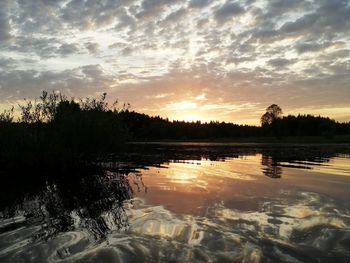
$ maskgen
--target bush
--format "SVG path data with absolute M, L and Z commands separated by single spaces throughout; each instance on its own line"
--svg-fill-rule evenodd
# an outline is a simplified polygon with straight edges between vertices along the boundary
M 106 93 L 99 99 L 89 99 L 76 101 L 73 99 L 68 99 L 64 96 L 54 93 L 49 94 L 44 91 L 40 99 L 33 102 L 26 100 L 24 105 L 19 105 L 20 109 L 20 116 L 17 122 L 13 122 L 13 108 L 9 111 L 4 111 L 0 116 L 0 156 L 3 164 L 21 161 L 28 163 L 55 163 L 67 159 L 84 157 L 85 159 L 90 157 L 94 158 L 121 150 L 128 136 L 126 130 L 121 123 L 119 115 L 120 110 L 116 108 L 116 103 L 110 107 L 106 101 Z

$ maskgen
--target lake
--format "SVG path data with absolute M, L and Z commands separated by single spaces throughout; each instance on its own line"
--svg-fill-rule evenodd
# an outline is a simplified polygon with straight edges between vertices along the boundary
M 28 174 L 2 175 L 5 179 L 1 186 L 0 221 L 0 262 L 338 262 L 350 262 L 350 145 L 273 145 L 186 143 L 130 144 L 128 152 L 120 156 L 99 161 L 99 167 L 75 167 L 63 173 L 48 170 L 46 176 Z

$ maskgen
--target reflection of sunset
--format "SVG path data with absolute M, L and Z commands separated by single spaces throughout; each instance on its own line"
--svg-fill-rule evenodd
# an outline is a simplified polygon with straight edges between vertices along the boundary
M 258 174 L 256 167 L 250 166 L 251 162 L 260 162 L 261 157 L 258 155 L 246 157 L 243 163 L 239 160 L 233 159 L 226 162 L 213 162 L 208 160 L 194 161 L 187 161 L 183 163 L 170 163 L 166 169 L 162 168 L 156 168 L 152 167 L 148 170 L 142 171 L 143 180 L 148 189 L 147 193 L 144 197 L 157 204 L 168 203 L 173 209 L 193 213 L 202 213 L 208 202 L 214 202 L 218 195 L 228 199 L 233 198 L 236 194 L 232 190 L 240 187 L 243 181 L 250 181 L 254 180 L 254 174 Z M 229 184 L 225 183 L 228 179 Z
M 350 0 L 68 0 L 0 0 L 0 173 L 3 180 L 0 189 L 0 262 L 252 262 L 350 262 Z
M 198 178 L 195 174 L 191 174 L 190 172 L 184 171 L 182 172 L 175 172 L 172 177 L 171 180 L 172 182 L 177 183 L 181 183 L 186 184 L 190 183 L 194 181 Z
M 147 170 L 142 171 L 143 182 L 147 187 L 147 194 L 140 193 L 139 196 L 146 199 L 147 202 L 157 205 L 163 204 L 172 211 L 184 213 L 199 214 L 207 213 L 207 207 L 216 206 L 219 199 L 224 203 L 226 207 L 247 211 L 253 210 L 258 208 L 262 200 L 267 200 L 270 198 L 275 198 L 283 195 L 283 188 L 302 184 L 304 188 L 316 188 L 313 184 L 313 180 L 320 180 L 319 173 L 336 175 L 334 174 L 342 175 L 342 170 L 336 172 L 333 167 L 337 166 L 315 166 L 314 169 L 304 170 L 302 175 L 299 175 L 300 170 L 290 167 L 280 167 L 270 156 L 259 154 L 238 158 L 227 159 L 223 161 L 195 160 L 189 160 L 182 162 L 169 163 L 166 168 L 151 167 Z M 329 193 L 340 192 L 346 193 L 347 189 L 338 184 L 331 185 L 328 183 L 326 188 L 317 187 L 319 191 L 325 191 Z M 344 158 L 338 158 L 331 161 L 339 163 L 344 167 L 350 165 Z M 275 173 L 278 169 L 278 177 L 283 179 L 271 179 L 271 177 L 276 178 Z M 304 173 L 308 173 L 306 177 Z

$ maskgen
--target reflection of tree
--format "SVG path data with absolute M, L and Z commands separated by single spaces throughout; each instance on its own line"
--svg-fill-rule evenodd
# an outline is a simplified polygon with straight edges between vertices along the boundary
M 222 146 L 198 145 L 129 145 L 129 151 L 122 156 L 118 156 L 119 162 L 116 163 L 112 157 L 98 167 L 93 164 L 88 165 L 68 164 L 57 166 L 57 170 L 44 167 L 40 167 L 36 170 L 27 171 L 27 166 L 20 166 L 16 167 L 19 171 L 0 171 L 2 180 L 0 186 L 0 218 L 13 218 L 19 214 L 23 214 L 26 219 L 25 224 L 29 226 L 41 226 L 41 230 L 37 233 L 37 237 L 47 238 L 61 232 L 70 231 L 78 228 L 90 230 L 97 237 L 103 237 L 112 229 L 127 227 L 128 221 L 123 206 L 124 202 L 133 197 L 133 190 L 138 191 L 146 190 L 143 185 L 141 176 L 132 173 L 135 169 L 150 166 L 160 166 L 164 163 L 172 161 L 209 159 L 209 160 L 224 160 L 228 158 L 235 158 L 262 153 L 261 163 L 263 167 L 263 174 L 272 178 L 281 178 L 283 167 L 303 169 L 311 169 L 316 165 L 321 165 L 339 153 L 348 153 L 348 148 L 342 149 L 327 147 L 279 147 L 267 148 Z
M 261 151 L 262 153 L 261 163 L 263 166 L 262 170 L 264 175 L 273 178 L 281 178 L 283 168 L 306 169 L 312 169 L 316 166 L 321 166 L 330 161 L 331 158 L 337 155 L 336 150 L 329 148 L 313 147 L 309 146 L 307 147 L 293 147 L 281 149 L 282 148 L 265 149 Z
M 23 214 L 27 221 L 34 223 L 37 222 L 41 225 L 41 229 L 36 233 L 36 238 L 48 238 L 61 232 L 70 231 L 78 228 L 87 229 L 97 237 L 104 237 L 110 230 L 122 228 L 128 226 L 128 220 L 123 205 L 125 201 L 133 198 L 133 191 L 129 181 L 132 180 L 137 184 L 141 181 L 139 175 L 128 175 L 128 173 L 110 172 L 95 169 L 91 170 L 84 169 L 82 173 L 77 171 L 69 176 L 62 176 L 46 183 L 41 186 L 41 190 L 34 195 L 26 196 L 21 201 L 8 206 L 3 212 L 3 217 L 12 217 L 16 214 Z
M 265 175 L 271 178 L 281 178 L 282 174 L 282 167 L 279 166 L 278 163 L 272 156 L 262 154 L 261 164 L 264 166 L 262 170 L 264 175 Z

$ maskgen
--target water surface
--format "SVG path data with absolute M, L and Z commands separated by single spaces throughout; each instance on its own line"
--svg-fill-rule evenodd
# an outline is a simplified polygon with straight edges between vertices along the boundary
M 103 169 L 78 169 L 64 176 L 35 181 L 35 186 L 18 186 L 18 180 L 8 180 L 7 185 L 2 187 L 0 231 L 0 262 L 350 262 L 350 162 L 348 147 L 301 146 L 279 147 L 243 147 L 205 144 L 207 145 L 150 145 L 138 148 L 122 158 L 123 162 L 103 161 Z

